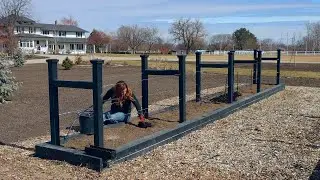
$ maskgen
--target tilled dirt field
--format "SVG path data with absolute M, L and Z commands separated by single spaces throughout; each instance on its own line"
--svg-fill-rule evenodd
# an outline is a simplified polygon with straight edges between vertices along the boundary
M 95 172 L 82 167 L 78 167 L 62 162 L 44 160 L 32 157 L 32 151 L 0 145 L 0 161 L 2 165 L 0 169 L 1 178 L 6 179 L 224 179 L 320 179 L 320 139 L 319 135 L 320 125 L 320 88 L 294 87 L 286 87 L 285 91 L 281 92 L 215 122 L 176 141 L 157 148 L 151 152 L 135 159 L 115 165 L 101 173 Z
M 297 71 L 306 71 L 319 72 L 320 70 L 320 64 L 313 64 L 301 63 L 297 64 L 289 63 L 282 63 L 280 67 L 282 69 L 280 70 Z M 263 63 L 262 66 L 263 69 L 270 69 L 275 70 L 276 68 L 276 63 Z M 236 64 L 235 67 L 248 68 L 252 68 L 253 65 L 243 64 Z M 320 63 L 320 58 L 319 61 Z
M 6 143 L 10 142 L 14 142 L 30 138 L 49 134 L 49 113 L 47 64 L 34 64 L 32 65 L 26 65 L 22 68 L 14 68 L 13 72 L 19 82 L 23 82 L 22 86 L 14 97 L 12 102 L 0 106 L 0 112 L 1 116 L 0 121 L 0 142 Z M 114 67 L 106 66 L 103 70 L 104 75 L 103 80 L 104 85 L 113 84 L 119 80 L 125 80 L 133 89 L 137 96 L 141 96 L 141 71 L 139 67 Z M 59 88 L 59 103 L 60 113 L 84 109 L 92 105 L 92 95 L 90 90 L 84 90 Z M 150 103 L 178 95 L 178 77 L 158 77 L 151 76 L 149 84 L 149 99 Z M 68 71 L 59 69 L 58 73 L 59 79 L 70 80 L 91 80 L 91 66 L 76 67 Z M 202 89 L 222 86 L 226 83 L 226 76 L 219 74 L 203 73 L 202 78 Z M 288 85 L 315 86 L 320 88 L 320 79 L 291 78 L 283 77 L 283 81 Z M 188 93 L 195 91 L 195 81 L 194 74 L 190 73 L 187 76 L 187 89 Z M 67 116 L 60 116 L 61 129 L 64 129 L 72 124 L 73 119 Z M 250 77 L 246 76 L 239 76 L 239 82 L 246 83 L 250 82 Z M 275 77 L 263 77 L 263 83 L 274 82 Z M 104 93 L 110 86 L 104 88 Z

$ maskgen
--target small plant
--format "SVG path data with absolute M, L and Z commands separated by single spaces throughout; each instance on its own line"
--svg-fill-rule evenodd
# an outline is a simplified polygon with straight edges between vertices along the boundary
M 78 65 L 82 64 L 83 62 L 82 56 L 80 55 L 76 55 L 75 60 L 75 64 Z
M 105 63 L 106 66 L 111 66 L 112 62 L 111 60 L 107 61 Z
M 18 90 L 20 83 L 15 82 L 15 78 L 12 74 L 12 72 L 10 69 L 11 66 L 14 65 L 14 61 L 8 57 L 3 56 L 5 55 L 0 55 L 0 103 L 3 103 L 10 100 L 12 98 L 13 94 L 14 91 Z
M 73 64 L 73 62 L 67 57 L 63 60 L 62 65 L 62 67 L 66 68 L 64 69 L 66 70 L 70 70 L 72 68 Z
M 25 59 L 23 53 L 21 49 L 18 49 L 16 53 L 14 54 L 13 58 L 14 62 L 14 66 L 17 67 L 22 67 L 24 65 L 25 61 Z

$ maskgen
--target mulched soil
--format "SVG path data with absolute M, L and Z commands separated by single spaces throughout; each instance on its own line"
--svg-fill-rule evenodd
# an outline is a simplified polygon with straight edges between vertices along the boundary
M 150 122 L 152 125 L 152 127 L 146 128 L 140 128 L 136 127 L 138 124 L 138 118 L 133 118 L 130 124 L 120 124 L 116 126 L 113 125 L 104 129 L 104 143 L 106 148 L 117 148 L 131 141 L 135 140 L 144 136 L 150 135 L 156 132 L 163 130 L 175 128 L 178 123 L 179 119 L 179 106 L 175 106 L 167 111 L 157 114 L 153 115 L 145 122 Z M 202 99 L 202 102 L 189 101 L 186 105 L 186 116 L 187 120 L 192 120 L 196 117 L 208 112 L 212 112 L 213 111 L 221 108 L 227 105 L 227 102 L 221 102 L 222 98 L 216 98 L 222 96 L 218 94 L 213 94 L 215 95 L 210 95 Z M 82 135 L 68 140 L 64 145 L 66 147 L 85 150 L 83 149 L 93 144 L 94 135 Z M 244 86 L 239 89 L 241 96 L 237 98 L 239 100 L 252 95 L 255 94 L 255 90 L 256 86 Z M 263 90 L 272 87 L 271 85 L 263 85 L 260 90 Z M 218 99 L 218 102 L 214 101 Z
M 13 73 L 18 81 L 23 83 L 21 88 L 16 93 L 12 101 L 7 104 L 0 105 L 0 112 L 1 116 L 0 121 L 0 142 L 5 143 L 14 142 L 34 137 L 50 134 L 49 127 L 49 105 L 47 64 L 33 64 L 31 65 L 26 65 L 22 68 L 13 68 Z M 141 94 L 141 71 L 139 67 L 115 67 L 105 66 L 103 70 L 104 75 L 103 80 L 104 85 L 114 83 L 119 80 L 126 80 L 139 97 Z M 80 109 L 84 109 L 92 105 L 92 94 L 90 90 L 84 90 L 59 88 L 59 105 L 60 113 L 71 111 L 76 111 Z M 171 77 L 159 78 L 158 77 L 151 77 L 159 79 L 154 79 L 149 82 L 150 103 L 178 95 L 178 77 Z M 59 79 L 70 80 L 91 80 L 91 66 L 84 67 L 75 67 L 71 70 L 67 71 L 60 68 L 58 72 Z M 226 83 L 226 75 L 203 73 L 202 78 L 202 89 L 222 86 Z M 284 76 L 283 80 L 287 85 L 306 86 L 313 86 L 320 87 L 320 79 L 292 78 L 285 78 Z M 191 73 L 187 75 L 187 94 L 195 91 L 195 75 Z M 71 117 L 61 116 L 60 121 L 61 130 L 72 125 L 73 120 Z M 250 82 L 249 76 L 239 76 L 239 83 L 246 83 Z M 275 78 L 263 77 L 263 83 L 274 83 Z M 320 66 L 312 65 L 312 67 L 317 67 L 320 72 Z M 107 88 L 103 90 L 106 92 Z

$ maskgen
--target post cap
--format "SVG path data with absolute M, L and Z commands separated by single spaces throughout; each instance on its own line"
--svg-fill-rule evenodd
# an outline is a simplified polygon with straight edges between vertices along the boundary
M 234 54 L 235 51 L 229 51 L 228 54 Z
M 179 58 L 182 57 L 180 58 L 184 58 L 188 55 L 182 54 L 176 56 Z
M 141 54 L 140 56 L 141 58 L 145 58 L 149 57 L 149 54 Z
M 60 60 L 57 59 L 47 59 L 46 62 L 49 63 L 49 62 L 56 63 Z
M 89 61 L 93 64 L 103 64 L 104 62 L 104 60 L 98 59 L 94 59 Z
M 194 54 L 199 55 L 203 54 L 201 53 L 203 52 L 198 51 Z

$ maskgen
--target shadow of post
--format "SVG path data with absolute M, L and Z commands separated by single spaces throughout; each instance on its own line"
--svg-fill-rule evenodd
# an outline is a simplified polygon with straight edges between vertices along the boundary
M 17 148 L 29 151 L 33 151 L 36 149 L 32 148 L 29 148 L 21 146 L 15 144 L 5 143 L 0 141 L 0 145 L 3 146 L 7 146 L 15 148 Z
M 319 160 L 314 170 L 313 171 L 313 172 L 309 178 L 309 180 L 319 180 L 320 178 L 320 160 Z

